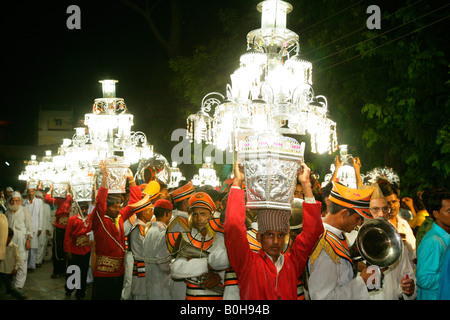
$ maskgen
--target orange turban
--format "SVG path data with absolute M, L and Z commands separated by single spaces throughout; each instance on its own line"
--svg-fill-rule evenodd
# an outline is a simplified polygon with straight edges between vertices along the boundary
M 133 213 L 137 213 L 144 210 L 152 204 L 150 200 L 150 196 L 148 195 L 147 194 L 144 198 L 137 202 L 129 205 L 130 206 Z
M 369 211 L 371 194 L 372 194 L 374 189 L 353 189 L 346 186 L 340 183 L 333 182 L 332 183 L 333 187 L 329 197 L 330 201 L 342 206 L 353 209 L 365 218 L 372 219 L 373 217 Z
M 189 181 L 189 182 L 177 189 L 170 192 L 173 202 L 177 203 L 191 196 L 194 192 L 194 187 L 192 181 Z
M 189 202 L 189 206 L 191 210 L 194 208 L 205 208 L 209 210 L 210 212 L 214 212 L 216 208 L 214 201 L 212 199 L 207 193 L 203 192 L 197 192 L 190 197 Z

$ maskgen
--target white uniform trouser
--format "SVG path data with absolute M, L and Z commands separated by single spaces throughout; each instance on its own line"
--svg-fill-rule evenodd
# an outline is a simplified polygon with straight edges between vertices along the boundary
M 127 251 L 125 255 L 125 267 L 124 280 L 121 298 L 123 300 L 128 300 L 132 299 L 131 294 L 131 287 L 132 279 L 133 267 L 134 259 L 132 254 L 131 251 Z

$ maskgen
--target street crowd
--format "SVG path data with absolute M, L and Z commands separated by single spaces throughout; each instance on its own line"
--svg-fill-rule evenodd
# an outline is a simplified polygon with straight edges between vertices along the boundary
M 53 271 L 48 277 L 69 279 L 68 266 L 78 266 L 81 277 L 77 288 L 66 283 L 66 296 L 74 295 L 77 299 L 114 300 L 317 300 L 333 299 L 358 300 L 448 300 L 450 296 L 450 245 L 450 192 L 439 186 L 422 190 L 410 195 L 402 195 L 398 184 L 382 177 L 369 183 L 359 176 L 359 159 L 353 158 L 358 187 L 351 188 L 339 182 L 336 176 L 340 163 L 337 156 L 334 176 L 322 187 L 306 164 L 302 164 L 297 174 L 291 210 L 264 208 L 253 210 L 246 208 L 246 192 L 245 173 L 240 164 L 236 163 L 232 174 L 220 188 L 193 185 L 192 181 L 182 180 L 175 189 L 156 179 L 137 185 L 132 171 L 128 169 L 126 193 L 110 193 L 107 186 L 108 174 L 104 161 L 99 164 L 103 182 L 92 193 L 92 201 L 76 201 L 69 185 L 66 197 L 52 197 L 52 187 L 43 189 L 40 183 L 29 182 L 25 191 L 6 186 L 1 192 L 0 211 L 0 288 L 19 300 L 28 298 L 23 289 L 29 271 L 40 267 L 46 254 L 52 255 Z M 353 251 L 360 226 L 374 218 L 388 222 L 402 238 L 397 260 L 388 266 L 371 268 L 366 256 L 356 260 Z M 374 239 L 369 245 L 382 248 L 391 244 Z M 86 285 L 92 280 L 92 296 L 86 296 Z

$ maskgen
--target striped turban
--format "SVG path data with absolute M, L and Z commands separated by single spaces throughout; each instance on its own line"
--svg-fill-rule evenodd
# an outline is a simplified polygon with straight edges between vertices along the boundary
M 174 203 L 180 202 L 181 201 L 191 196 L 194 192 L 194 187 L 192 181 L 189 181 L 189 182 L 185 184 L 179 188 L 170 192 L 170 196 L 171 196 Z
M 147 208 L 152 204 L 151 199 L 149 195 L 147 195 L 139 201 L 135 203 L 128 205 L 131 207 L 131 211 L 134 213 L 137 213 L 142 211 Z
M 267 209 L 258 210 L 257 220 L 258 222 L 258 233 L 263 234 L 267 231 L 271 230 L 274 231 L 283 232 L 287 233 L 290 228 L 290 222 L 291 210 Z
M 122 198 L 120 194 L 108 194 L 106 200 L 107 206 L 112 205 L 114 205 L 118 203 L 122 203 Z
M 362 217 L 369 219 L 373 218 L 369 210 L 370 204 L 370 199 L 374 189 L 353 189 L 346 186 L 340 183 L 332 181 L 333 188 L 328 199 L 334 203 L 335 203 L 344 207 L 353 209 L 359 213 Z
M 207 209 L 211 212 L 214 212 L 216 208 L 214 201 L 212 199 L 207 193 L 203 192 L 197 192 L 192 195 L 189 200 L 189 206 L 191 211 L 194 208 L 203 208 Z
M 129 205 L 131 208 L 133 213 L 137 213 L 147 208 L 152 204 L 152 200 L 156 199 L 159 196 L 160 192 L 160 185 L 157 181 L 153 180 L 152 179 L 146 186 L 143 192 L 142 192 L 144 196 L 141 200 L 135 203 Z

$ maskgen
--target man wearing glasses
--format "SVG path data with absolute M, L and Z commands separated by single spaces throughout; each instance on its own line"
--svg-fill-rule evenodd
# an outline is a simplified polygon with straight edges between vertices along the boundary
M 410 261 L 405 246 L 403 246 L 400 258 L 392 265 L 385 270 L 383 270 L 383 278 L 382 287 L 378 290 L 369 292 L 370 299 L 375 300 L 412 300 L 416 299 L 417 293 L 415 282 L 415 275 L 412 263 Z M 391 209 L 377 184 L 371 186 L 374 190 L 370 202 L 370 212 L 374 218 L 385 219 L 389 219 L 389 216 Z

